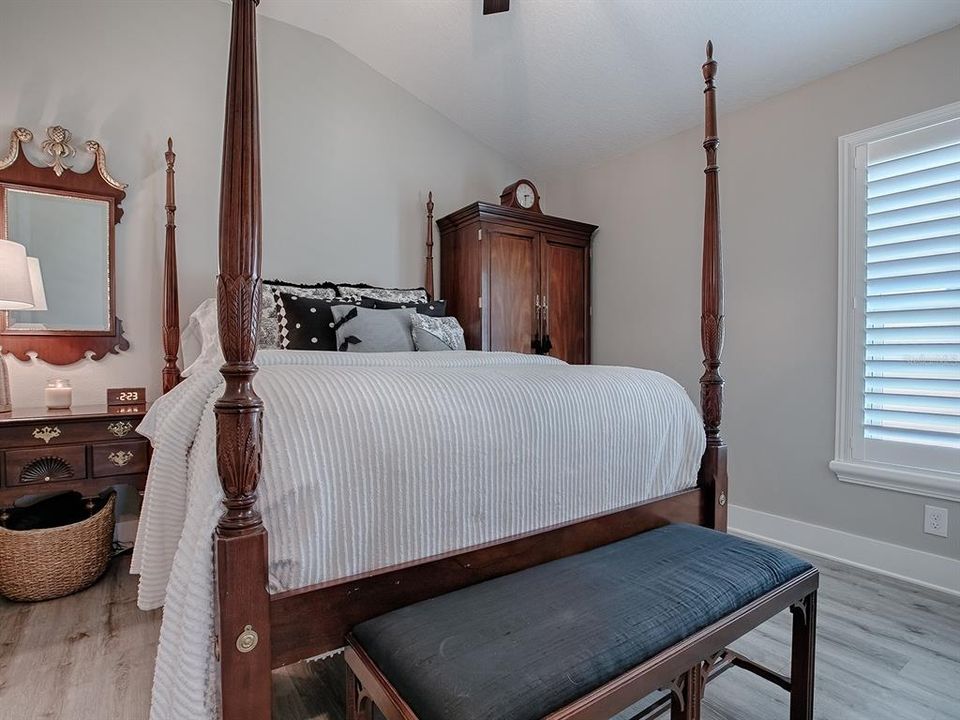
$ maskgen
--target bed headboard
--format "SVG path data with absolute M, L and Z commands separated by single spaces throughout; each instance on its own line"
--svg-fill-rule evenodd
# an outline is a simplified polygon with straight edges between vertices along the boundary
M 175 156 L 172 138 L 168 138 L 167 150 L 164 154 L 166 165 L 166 214 L 163 280 L 162 320 L 161 325 L 164 365 L 162 371 L 162 394 L 169 392 L 182 380 L 179 358 L 181 339 L 177 264 L 175 182 Z M 428 191 L 426 206 L 426 225 L 424 286 L 431 300 L 435 298 L 435 277 L 433 251 L 434 205 L 432 191 Z

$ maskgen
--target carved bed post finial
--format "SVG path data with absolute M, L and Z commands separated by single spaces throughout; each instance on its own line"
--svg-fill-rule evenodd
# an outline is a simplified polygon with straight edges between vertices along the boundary
M 178 361 L 180 339 L 176 231 L 175 216 L 176 211 L 175 196 L 175 171 L 174 167 L 176 156 L 173 150 L 173 139 L 168 137 L 167 150 L 164 155 L 166 163 L 166 226 L 163 285 L 164 291 L 164 299 L 162 323 L 162 334 L 164 354 L 164 367 L 162 373 L 162 393 L 170 392 L 180 381 L 181 377 Z
M 261 189 L 255 0 L 233 0 L 222 158 L 217 292 L 219 332 L 225 363 L 220 370 L 225 380 L 224 393 L 215 403 L 217 465 L 224 496 L 224 511 L 217 525 L 215 540 L 218 634 L 221 680 L 221 709 L 223 718 L 269 718 L 271 713 L 271 639 L 267 562 L 267 534 L 256 505 L 261 468 L 263 402 L 253 390 L 261 298 Z
M 726 526 L 727 481 L 726 470 L 726 448 L 720 433 L 724 382 L 719 372 L 724 338 L 724 305 L 717 154 L 718 140 L 715 83 L 717 63 L 713 58 L 713 43 L 708 41 L 706 48 L 707 61 L 701 66 L 705 85 L 705 136 L 703 144 L 706 155 L 701 301 L 701 342 L 704 355 L 704 373 L 700 379 L 701 391 L 701 406 L 707 442 L 707 448 L 701 465 L 700 484 L 713 490 L 713 508 L 714 526 L 724 530 Z
M 428 200 L 426 204 L 427 218 L 426 253 L 425 278 L 425 288 L 430 299 L 434 299 L 434 282 L 433 249 L 434 244 L 433 235 L 433 216 L 434 204 L 432 194 L 432 190 L 428 194 Z

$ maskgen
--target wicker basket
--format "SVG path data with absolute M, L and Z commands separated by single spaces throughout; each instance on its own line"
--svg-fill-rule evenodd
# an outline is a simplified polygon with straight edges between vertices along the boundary
M 79 522 L 59 527 L 33 530 L 15 531 L 0 527 L 0 594 L 14 601 L 40 601 L 65 596 L 89 587 L 105 572 L 111 555 L 115 521 L 116 494 L 111 494 L 104 506 L 92 516 Z

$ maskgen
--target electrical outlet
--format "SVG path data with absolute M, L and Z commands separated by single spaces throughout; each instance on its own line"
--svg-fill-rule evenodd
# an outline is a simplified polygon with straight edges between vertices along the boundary
M 924 505 L 924 533 L 942 537 L 948 537 L 948 509 L 929 505 Z

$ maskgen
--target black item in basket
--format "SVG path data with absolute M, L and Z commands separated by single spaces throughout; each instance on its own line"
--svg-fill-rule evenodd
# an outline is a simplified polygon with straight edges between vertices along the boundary
M 87 503 L 79 492 L 72 491 L 45 498 L 29 505 L 12 509 L 5 526 L 8 530 L 21 531 L 61 527 L 85 520 L 98 511 L 106 504 L 108 494 L 104 494 L 93 500 L 94 504 L 92 511 L 87 507 Z

